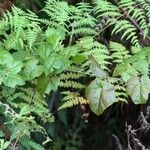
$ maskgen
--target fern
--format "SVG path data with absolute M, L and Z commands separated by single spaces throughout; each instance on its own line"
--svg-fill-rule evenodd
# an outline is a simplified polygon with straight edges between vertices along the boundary
M 145 10 L 146 14 L 146 15 L 149 19 L 150 15 L 150 6 L 148 1 L 144 0 L 136 0 L 136 3 L 141 4 L 142 8 Z
M 71 19 L 73 23 L 71 25 L 73 34 L 78 35 L 96 35 L 95 27 L 97 20 L 91 15 L 92 11 L 92 7 L 87 3 L 79 3 L 75 11 L 71 17 Z
M 62 73 L 60 78 L 61 80 L 74 79 L 78 79 L 84 76 L 82 73 L 66 72 L 68 73 Z
M 14 6 L 11 13 L 8 10 L 4 15 L 2 20 L 0 21 L 2 26 L 0 26 L 0 29 L 2 29 L 1 35 L 3 35 L 5 36 L 3 45 L 4 44 L 7 50 L 14 49 L 20 50 L 21 49 L 25 48 L 24 45 L 24 44 L 26 40 L 30 43 L 28 45 L 30 50 L 33 45 L 37 36 L 40 32 L 39 22 L 40 22 L 37 16 L 33 13 L 29 11 L 28 13 L 27 13 L 20 9 Z M 10 28 L 11 34 L 9 34 L 11 35 L 7 34 L 7 32 Z
M 143 11 L 144 10 L 138 7 L 136 7 L 137 3 L 130 0 L 126 1 L 125 0 L 121 0 L 119 3 L 119 6 L 126 10 L 128 12 L 128 16 L 129 14 L 132 18 L 133 19 L 137 22 L 140 28 L 143 32 L 143 38 L 147 38 L 145 37 L 148 36 L 149 31 L 146 18 L 145 16 L 145 12 Z
M 70 80 L 67 81 L 63 81 L 65 82 L 61 81 L 59 86 L 62 87 L 69 88 L 72 87 L 70 88 L 81 89 L 85 87 L 81 84 L 81 83 L 73 81 L 68 81 Z
M 19 148 L 44 150 L 44 148 L 34 142 L 30 136 L 32 132 L 40 132 L 47 139 L 43 144 L 50 141 L 48 134 L 44 127 L 45 123 L 53 122 L 54 116 L 49 112 L 48 105 L 45 101 L 44 96 L 52 91 L 60 90 L 63 94 L 62 105 L 57 109 L 60 110 L 78 105 L 89 104 L 91 110 L 97 114 L 101 114 L 107 108 L 115 102 L 122 101 L 128 102 L 129 98 L 136 104 L 146 103 L 150 92 L 150 82 L 149 77 L 150 61 L 149 48 L 141 48 L 141 43 L 140 35 L 144 39 L 150 39 L 149 34 L 148 21 L 150 14 L 149 2 L 144 0 L 137 0 L 133 1 L 129 0 L 114 1 L 98 0 L 94 0 L 93 4 L 82 2 L 72 6 L 65 1 L 53 0 L 47 0 L 46 5 L 42 11 L 47 14 L 45 18 L 41 18 L 32 12 L 23 10 L 13 6 L 11 12 L 7 11 L 3 16 L 0 21 L 1 48 L 0 53 L 0 82 L 1 86 L 0 103 L 0 107 L 3 116 L 8 122 L 8 126 L 11 133 L 10 143 L 18 142 Z M 109 26 L 111 30 L 111 36 L 126 41 L 123 43 L 130 41 L 129 48 L 127 48 L 121 44 L 108 41 L 108 45 L 101 44 L 101 35 L 98 34 L 102 32 Z
M 84 87 L 84 85 L 77 81 L 73 81 L 76 80 L 82 77 L 84 75 L 82 75 L 78 73 L 67 72 L 69 73 L 65 74 L 62 74 L 60 78 L 61 81 L 60 82 L 59 86 L 65 88 L 81 89 L 85 88 Z
M 113 53 L 111 54 L 113 55 L 111 55 L 114 60 L 115 63 L 119 63 L 123 62 L 126 58 L 130 57 L 129 52 L 130 51 L 127 51 L 125 47 L 120 44 L 113 42 L 110 43 L 110 48 Z
M 101 0 L 94 0 L 95 7 L 94 10 L 95 14 L 97 17 L 98 18 L 105 17 L 103 16 L 115 17 L 113 18 L 118 17 L 122 16 L 121 15 L 118 11 L 119 10 L 118 7 L 117 7 L 113 5 L 111 5 L 113 4 L 107 1 Z
M 124 80 L 126 81 L 132 77 L 133 76 L 137 76 L 141 74 L 146 75 L 150 74 L 149 73 L 149 60 L 148 62 L 149 56 L 149 48 L 145 48 L 143 49 L 132 56 L 128 58 L 127 58 L 120 64 L 115 68 L 114 72 L 114 76 L 116 76 L 121 75 Z
M 21 111 L 22 114 L 22 111 L 26 111 L 24 112 L 28 114 L 31 112 L 37 114 L 42 120 L 42 121 L 46 122 L 47 121 L 51 121 L 52 118 L 48 117 L 51 116 L 47 107 L 47 105 L 43 98 L 42 98 L 38 92 L 33 90 L 33 89 L 30 88 L 26 89 L 22 88 L 21 87 L 20 92 L 14 94 L 12 98 L 8 100 L 12 100 L 9 102 L 14 106 L 16 106 L 15 101 L 21 100 L 20 105 L 17 105 L 17 108 L 18 106 L 21 110 L 24 107 L 24 110 L 22 110 Z
M 79 96 L 78 93 L 74 93 L 69 91 L 61 93 L 65 95 L 67 95 L 61 100 L 64 101 L 62 105 L 63 106 L 61 106 L 57 109 L 60 110 L 66 108 L 72 107 L 76 105 L 77 105 L 81 104 L 79 105 L 86 104 L 89 102 L 84 98 Z
M 69 6 L 66 2 L 62 1 L 62 2 L 55 0 L 48 0 L 46 3 L 46 5 L 44 9 L 43 10 L 50 18 L 50 20 L 48 24 L 52 27 L 56 27 L 57 28 L 59 27 L 63 29 L 64 31 L 67 26 L 67 22 L 69 22 L 69 16 L 71 12 L 69 11 L 71 11 Z M 45 22 L 44 20 L 43 24 Z
M 137 6 L 142 2 L 138 2 L 137 0 L 137 3 L 132 1 L 133 0 L 121 0 L 120 2 L 116 1 L 114 2 L 115 4 L 102 0 L 96 0 L 94 1 L 95 7 L 95 14 L 97 17 L 98 18 L 107 17 L 112 24 L 110 23 L 111 26 L 114 22 L 114 28 L 113 26 L 112 34 L 116 34 L 121 33 L 121 38 L 123 39 L 130 40 L 132 45 L 138 47 L 140 47 L 140 43 L 138 39 L 138 36 L 137 31 L 140 31 L 144 39 L 146 38 L 150 39 L 149 36 L 149 29 L 147 23 L 147 13 L 146 15 L 144 10 Z M 147 2 L 143 1 L 142 1 L 146 6 Z M 112 19 L 113 17 L 113 21 Z
M 96 62 L 101 69 L 107 69 L 108 61 L 106 60 L 110 59 L 109 55 L 108 55 L 109 53 L 106 47 L 103 45 L 94 40 L 92 37 L 88 37 L 80 39 L 78 43 L 76 44 L 78 44 L 80 49 L 81 49 L 82 52 L 83 50 L 83 55 L 93 62 L 93 61 Z
M 113 86 L 114 84 L 116 98 L 118 101 L 127 102 L 127 97 L 125 84 L 123 84 L 121 80 L 118 79 L 120 78 L 115 78 L 111 77 L 113 78 L 110 77 L 106 80 L 110 82 L 108 83 L 111 83 Z
M 131 43 L 137 47 L 138 47 L 140 46 L 137 35 L 136 34 L 136 29 L 130 22 L 126 20 L 121 20 L 123 21 L 116 21 L 116 24 L 112 31 L 112 34 L 116 34 L 120 32 L 121 31 L 123 31 L 124 32 L 121 38 L 124 39 L 122 38 L 126 38 L 126 40 L 131 39 Z
M 95 30 L 92 28 L 95 26 L 95 22 L 96 22 L 95 18 L 91 16 L 91 12 L 92 10 L 89 4 L 83 3 L 79 3 L 77 7 L 72 6 L 63 1 L 51 0 L 53 1 L 48 0 L 46 5 L 43 11 L 47 13 L 51 20 L 48 22 L 43 20 L 43 23 L 49 24 L 51 26 L 57 28 L 61 28 L 68 33 L 71 37 L 74 35 L 92 35 L 96 34 Z M 70 30 L 69 28 L 71 28 L 71 32 Z
M 31 140 L 29 140 L 26 136 L 24 139 L 23 137 L 20 141 L 21 145 L 25 148 L 29 150 L 35 149 L 36 150 L 45 150 L 42 146 L 38 144 Z

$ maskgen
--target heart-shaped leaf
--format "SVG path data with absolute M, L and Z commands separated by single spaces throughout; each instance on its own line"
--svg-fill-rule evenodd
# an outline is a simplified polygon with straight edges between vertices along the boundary
M 86 97 L 89 101 L 89 104 L 91 109 L 95 114 L 99 115 L 103 113 L 105 109 L 106 109 L 113 104 L 113 103 L 119 101 L 116 99 L 114 86 L 111 83 L 107 82 L 102 82 L 98 79 L 95 79 L 95 80 L 91 82 L 91 84 L 87 87 L 86 92 Z
M 127 81 L 127 93 L 131 98 L 135 104 L 143 104 L 147 102 L 150 91 L 150 80 L 148 76 L 143 75 L 140 80 L 140 78 L 139 77 L 135 76 L 134 76 Z

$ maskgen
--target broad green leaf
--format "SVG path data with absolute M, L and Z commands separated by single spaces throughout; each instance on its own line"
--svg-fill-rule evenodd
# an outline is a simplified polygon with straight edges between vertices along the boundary
M 5 135 L 1 129 L 0 132 L 0 138 L 3 138 Z
M 56 48 L 59 43 L 60 39 L 61 39 L 61 35 L 60 34 L 56 29 L 52 28 L 48 28 L 45 33 L 46 33 L 48 43 L 52 45 L 54 49 Z
M 143 84 L 146 88 L 150 93 L 150 77 L 147 75 L 143 75 L 141 78 L 142 85 Z
M 44 75 L 43 73 L 39 78 L 38 76 L 36 88 L 38 92 L 39 92 L 42 97 L 44 96 L 46 89 L 49 83 L 50 79 L 49 77 Z
M 132 77 L 132 78 L 127 81 L 127 93 L 131 98 L 135 104 L 143 104 L 147 102 L 150 91 L 150 80 L 148 76 L 142 76 L 141 79 L 139 77 L 135 76 Z
M 47 44 L 47 43 L 43 43 L 39 46 L 38 51 L 39 52 L 37 52 L 43 60 L 44 59 L 46 59 L 49 55 L 50 57 L 50 55 L 53 51 L 52 47 L 50 47 L 52 46 Z
M 51 90 L 56 91 L 60 83 L 60 78 L 56 77 L 52 77 L 50 80 L 50 81 L 46 89 L 45 93 L 48 94 L 49 94 Z
M 81 64 L 88 58 L 86 57 L 85 56 L 81 54 L 78 54 L 74 57 L 73 58 L 74 63 L 79 64 Z
M 130 73 L 126 72 L 122 73 L 122 76 L 121 76 L 123 80 L 123 81 L 127 82 L 131 77 Z
M 47 75 L 55 71 L 55 73 L 59 73 L 63 71 L 69 67 L 70 63 L 70 61 L 65 59 L 65 58 L 63 55 L 62 57 L 60 53 L 59 55 L 57 54 L 52 54 L 49 58 L 45 59 L 44 66 L 45 67 L 44 70 L 45 74 Z
M 4 78 L 3 82 L 6 86 L 10 87 L 15 88 L 16 85 L 24 85 L 25 82 L 24 81 L 22 77 L 18 74 L 11 74 L 13 75 L 9 75 L 5 78 Z
M 8 51 L 4 50 L 0 50 L 0 63 L 1 65 L 8 64 L 12 63 L 13 59 L 11 55 Z
M 17 52 L 14 52 L 12 55 L 15 60 L 17 60 L 21 61 L 25 60 L 25 59 L 27 56 L 27 51 L 21 50 Z
M 57 69 L 57 73 L 59 73 L 67 69 L 70 65 L 70 61 L 66 59 L 65 58 L 63 55 L 61 56 L 57 56 L 54 62 L 54 68 Z
M 38 59 L 32 59 L 26 63 L 24 70 L 24 72 L 23 72 L 27 80 L 33 79 L 40 76 L 42 74 L 43 70 L 43 66 L 39 65 L 38 64 L 39 60 L 38 62 Z
M 8 149 L 8 147 L 10 143 L 11 142 L 7 141 L 5 143 L 4 139 L 0 139 L 0 150 L 4 150 Z
M 53 65 L 57 55 L 55 54 L 54 54 L 49 57 L 50 58 L 45 59 L 44 64 L 44 71 L 46 75 L 47 75 L 52 72 L 54 71 L 54 66 Z
M 87 99 L 89 100 L 89 104 L 91 109 L 95 114 L 99 115 L 103 113 L 105 109 L 106 109 L 110 106 L 115 102 L 117 102 L 117 100 L 115 96 L 115 92 L 113 84 L 112 86 L 109 82 L 104 82 L 103 84 L 100 80 L 96 79 L 95 80 L 91 82 L 91 84 L 87 87 L 86 91 L 86 95 L 85 93 Z
M 71 46 L 63 48 L 62 52 L 61 53 L 66 56 L 66 58 L 74 57 L 73 58 L 78 54 L 78 47 L 77 49 L 76 45 L 72 45 L 74 46 Z
M 129 66 L 126 64 L 124 63 L 120 63 L 122 64 L 117 65 L 113 73 L 113 76 L 117 76 L 122 74 L 123 73 L 127 70 Z
M 7 66 L 11 73 L 12 74 L 16 74 L 20 72 L 22 67 L 23 67 L 23 63 L 20 61 L 16 61 L 14 60 L 13 62 L 8 65 Z
M 106 78 L 107 74 L 106 72 L 99 67 L 98 68 L 97 64 L 93 63 L 90 65 L 90 70 L 89 68 L 88 73 L 91 73 L 93 76 L 98 77 L 101 79 L 102 79 Z
M 149 64 L 147 60 L 141 59 L 141 60 L 134 62 L 132 65 L 136 70 L 144 74 L 148 74 L 149 70 Z
M 11 142 L 7 141 L 4 143 L 3 149 L 7 149 L 10 143 Z

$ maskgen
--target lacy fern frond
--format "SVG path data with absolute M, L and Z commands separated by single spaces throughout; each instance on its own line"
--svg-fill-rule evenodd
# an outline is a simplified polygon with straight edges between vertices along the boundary
M 80 48 L 83 52 L 83 55 L 87 57 L 90 60 L 96 62 L 101 69 L 107 69 L 108 61 L 106 60 L 110 59 L 109 53 L 107 48 L 105 47 L 107 46 L 105 46 L 100 43 L 96 41 L 93 41 L 95 40 L 91 37 L 87 37 L 85 38 L 81 38 L 77 44 L 78 44 Z
M 65 102 L 62 104 L 63 105 L 59 107 L 58 110 L 62 110 L 63 109 L 72 107 L 80 104 L 80 105 L 84 104 L 88 104 L 88 102 L 85 98 L 81 97 L 80 97 L 78 93 L 74 93 L 69 91 L 61 93 L 65 95 L 67 95 L 63 98 L 62 102 L 63 101 Z
M 140 46 L 138 38 L 136 34 L 136 29 L 129 21 L 125 20 L 118 20 L 114 23 L 116 23 L 112 31 L 112 34 L 116 34 L 122 31 L 123 33 L 121 37 L 121 39 L 126 38 L 124 39 L 128 40 L 130 39 L 133 46 L 134 44 L 137 48 L 138 47 Z
M 69 80 L 64 80 L 66 81 L 61 81 L 59 85 L 60 87 L 67 88 L 81 89 L 83 89 L 85 86 L 80 83 L 80 82 Z
M 24 44 L 26 41 L 28 42 L 27 47 L 28 45 L 30 50 L 31 48 L 36 40 L 36 39 L 38 35 L 41 31 L 39 26 L 40 22 L 38 16 L 32 12 L 31 11 L 25 12 L 22 10 L 14 6 L 12 8 L 12 12 L 7 11 L 4 15 L 2 19 L 0 21 L 0 35 L 6 36 L 5 37 L 3 41 L 3 44 L 7 50 L 14 49 L 19 50 L 25 48 Z M 7 33 L 8 30 L 10 30 L 10 34 Z
M 20 91 L 15 93 L 12 97 L 8 99 L 12 105 L 12 106 L 17 107 L 21 109 L 23 108 L 26 110 L 20 110 L 22 111 L 26 111 L 26 113 L 34 113 L 39 116 L 40 116 L 41 119 L 45 122 L 51 119 L 50 117 L 49 119 L 50 114 L 45 101 L 38 92 L 34 90 L 31 88 L 21 88 Z M 19 105 L 17 105 L 17 101 L 19 100 L 21 101 Z
M 96 16 L 98 16 L 96 17 L 100 19 L 101 17 L 108 16 L 112 18 L 120 17 L 121 15 L 118 10 L 119 10 L 117 6 L 114 5 L 110 2 L 102 0 L 94 0 L 95 7 L 94 10 Z
M 67 2 L 55 0 L 48 0 L 46 3 L 46 5 L 44 9 L 42 10 L 47 13 L 47 14 L 50 18 L 49 24 L 53 27 L 57 27 L 55 28 L 59 27 L 66 28 L 67 26 L 67 24 L 65 23 L 69 22 L 70 17 L 69 16 L 71 12 L 71 10 L 68 4 L 67 3 Z
M 95 11 L 95 15 L 100 19 L 104 17 L 109 19 L 110 25 L 113 27 L 112 34 L 121 34 L 121 39 L 130 40 L 132 45 L 138 47 L 140 47 L 140 43 L 138 39 L 139 34 L 138 36 L 137 32 L 141 32 L 139 33 L 141 34 L 143 39 L 147 38 L 150 39 L 149 34 L 149 28 L 147 23 L 148 17 L 147 13 L 149 12 L 149 7 L 147 6 L 147 2 L 143 0 L 138 1 L 126 0 L 117 1 L 113 1 L 113 3 L 107 1 L 101 0 L 95 0 L 94 2 L 95 6 L 94 11 Z M 141 6 L 146 8 L 142 9 L 140 5 L 144 5 L 143 6 Z M 114 28 L 113 26 L 114 23 Z
M 76 79 L 78 79 L 84 76 L 82 73 L 68 72 L 66 73 L 62 73 L 60 77 L 61 80 Z
M 73 35 L 95 35 L 96 33 L 94 28 L 96 21 L 96 20 L 91 14 L 92 9 L 90 5 L 87 3 L 79 3 L 78 6 L 76 6 L 68 5 L 68 3 L 63 1 L 52 0 L 48 0 L 46 4 L 46 7 L 42 10 L 47 13 L 50 18 L 50 19 L 49 23 L 48 22 L 43 20 L 43 24 L 44 23 L 48 24 L 53 27 L 58 28 L 58 27 L 61 28 L 66 31 L 72 36 Z M 71 27 L 71 32 L 70 30 Z
M 95 27 L 96 25 L 97 20 L 91 15 L 93 10 L 92 11 L 92 7 L 87 3 L 82 3 L 82 2 L 78 4 L 76 8 L 71 17 L 72 23 L 71 25 L 73 34 L 78 35 L 96 35 Z
M 35 143 L 34 141 L 30 140 L 26 137 L 25 138 L 21 138 L 20 142 L 23 147 L 29 150 L 35 149 L 36 150 L 45 150 L 44 147 L 43 147 L 39 144 Z
M 125 75 L 129 77 L 134 76 L 132 75 L 137 75 L 141 74 L 148 75 L 149 73 L 149 59 L 150 55 L 149 51 L 149 47 L 144 47 L 146 48 L 141 49 L 141 51 L 140 51 L 128 58 L 127 58 L 115 68 L 114 73 L 115 76 L 121 75 Z
M 127 97 L 125 85 L 120 82 L 122 81 L 118 79 L 120 78 L 109 78 L 106 80 L 110 81 L 108 82 L 114 85 L 116 99 L 119 101 L 127 102 Z
M 110 48 L 110 51 L 111 49 L 112 53 L 111 57 L 114 59 L 113 62 L 118 63 L 120 63 L 124 61 L 124 59 L 128 58 L 129 57 L 130 57 L 128 49 L 127 51 L 126 48 L 122 45 L 115 42 L 110 42 L 110 46 L 109 44 Z
M 122 0 L 119 2 L 119 6 L 127 11 L 129 16 L 131 16 L 134 21 L 138 23 L 139 27 L 140 27 L 144 34 L 143 36 L 145 36 L 142 38 L 146 38 L 146 36 L 148 36 L 149 31 L 146 18 L 145 13 L 142 8 L 138 7 L 138 3 L 135 2 L 131 0 Z M 145 3 L 146 5 L 146 2 Z
M 145 10 L 146 14 L 147 17 L 150 18 L 150 6 L 149 1 L 145 0 L 137 0 L 135 1 L 138 5 L 139 3 L 141 7 Z

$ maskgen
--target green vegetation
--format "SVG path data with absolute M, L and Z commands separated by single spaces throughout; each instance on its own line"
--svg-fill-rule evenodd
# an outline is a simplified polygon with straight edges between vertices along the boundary
M 0 149 L 8 149 L 43 150 L 51 140 L 49 132 L 45 126 L 55 121 L 55 114 L 60 112 L 64 109 L 72 107 L 76 105 L 89 105 L 90 109 L 97 115 L 102 114 L 108 107 L 117 102 L 128 103 L 133 102 L 136 104 L 145 104 L 149 101 L 150 85 L 149 71 L 150 65 L 150 47 L 146 46 L 145 41 L 149 41 L 150 46 L 150 34 L 148 22 L 150 15 L 150 3 L 145 0 L 125 0 L 117 1 L 93 0 L 92 4 L 84 2 L 77 3 L 76 5 L 72 5 L 65 1 L 51 0 L 47 0 L 44 8 L 37 14 L 30 10 L 24 10 L 18 7 L 13 6 L 11 11 L 6 11 L 0 21 L 0 82 L 1 86 L 0 101 L 0 112 L 1 118 L 0 122 L 2 125 L 0 135 Z M 107 28 L 111 29 L 110 40 L 103 40 L 103 34 Z M 37 134 L 43 139 L 39 145 L 34 141 L 33 134 Z M 57 146 L 61 146 L 61 141 L 59 145 L 53 145 L 53 149 L 60 150 Z M 38 0 L 37 6 L 42 7 L 42 3 Z M 74 141 L 77 135 L 78 130 L 74 135 Z M 53 112 L 54 104 L 56 102 L 56 107 Z M 56 98 L 57 93 L 60 94 Z

